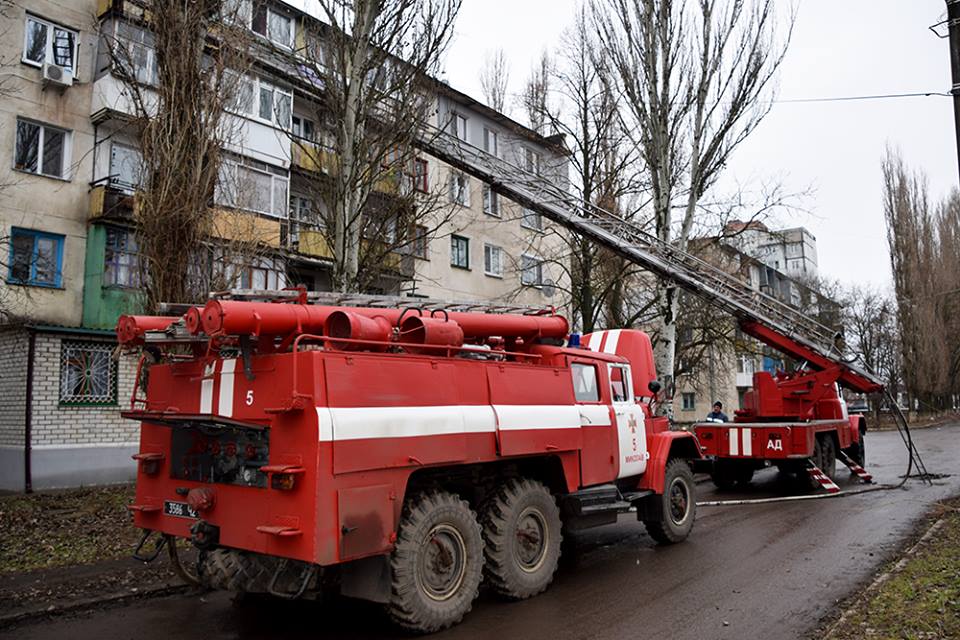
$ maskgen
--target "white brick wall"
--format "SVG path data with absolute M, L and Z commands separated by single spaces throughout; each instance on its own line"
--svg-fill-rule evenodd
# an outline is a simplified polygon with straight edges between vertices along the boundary
M 19 329 L 7 329 L 0 332 L 0 446 L 24 446 L 24 431 L 28 340 L 26 331 Z
M 61 344 L 62 340 L 97 342 L 111 344 L 116 344 L 99 337 L 38 333 L 37 337 L 34 369 L 32 442 L 34 446 L 108 444 L 137 442 L 139 438 L 139 423 L 121 418 L 120 410 L 128 406 L 136 371 L 136 359 L 129 357 L 120 358 L 117 368 L 117 401 L 114 405 L 96 406 L 63 406 L 59 399 Z

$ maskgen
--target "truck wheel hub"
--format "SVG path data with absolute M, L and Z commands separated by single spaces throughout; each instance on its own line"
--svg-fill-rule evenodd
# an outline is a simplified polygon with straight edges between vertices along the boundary
M 419 581 L 428 597 L 434 600 L 443 601 L 453 596 L 462 584 L 466 568 L 466 546 L 461 535 L 454 527 L 444 524 L 438 524 L 431 529 L 422 546 L 418 571 Z
M 537 508 L 529 507 L 520 513 L 517 523 L 516 534 L 517 543 L 516 548 L 517 560 L 520 568 L 526 572 L 534 572 L 541 567 L 546 556 L 547 540 L 547 529 L 544 516 Z

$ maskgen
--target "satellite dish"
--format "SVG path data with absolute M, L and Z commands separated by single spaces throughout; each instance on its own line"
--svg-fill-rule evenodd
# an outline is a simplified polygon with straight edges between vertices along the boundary
M 551 279 L 547 278 L 542 282 L 541 287 L 542 294 L 551 299 L 555 295 L 556 291 L 555 282 Z

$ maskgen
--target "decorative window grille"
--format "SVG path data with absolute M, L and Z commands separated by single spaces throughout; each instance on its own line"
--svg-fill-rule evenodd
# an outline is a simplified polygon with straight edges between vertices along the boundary
M 117 403 L 117 365 L 112 356 L 113 345 L 108 343 L 63 341 L 61 345 L 60 376 L 60 389 L 59 400 L 62 405 L 111 405 Z

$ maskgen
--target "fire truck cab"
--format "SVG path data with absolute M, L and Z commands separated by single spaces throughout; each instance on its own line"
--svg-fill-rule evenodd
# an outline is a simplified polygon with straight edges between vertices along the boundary
M 382 602 L 397 625 L 419 632 L 435 631 L 458 622 L 470 609 L 482 580 L 505 599 L 525 599 L 546 589 L 556 572 L 563 532 L 615 522 L 619 514 L 634 511 L 658 543 L 684 540 L 693 526 L 695 506 L 691 461 L 700 458 L 700 448 L 692 434 L 669 431 L 667 419 L 652 412 L 658 389 L 649 337 L 638 331 L 603 331 L 567 341 L 568 325 L 561 316 L 438 312 L 375 308 L 339 308 L 288 302 L 212 302 L 152 333 L 137 330 L 138 318 L 125 318 L 120 340 L 130 347 L 147 342 L 156 361 L 127 416 L 142 422 L 136 501 L 131 507 L 138 527 L 174 538 L 189 538 L 201 551 L 198 574 L 206 586 L 292 597 L 310 596 L 333 584 L 342 594 Z M 190 326 L 191 354 L 177 340 Z M 163 326 L 161 321 L 142 319 L 142 326 Z

